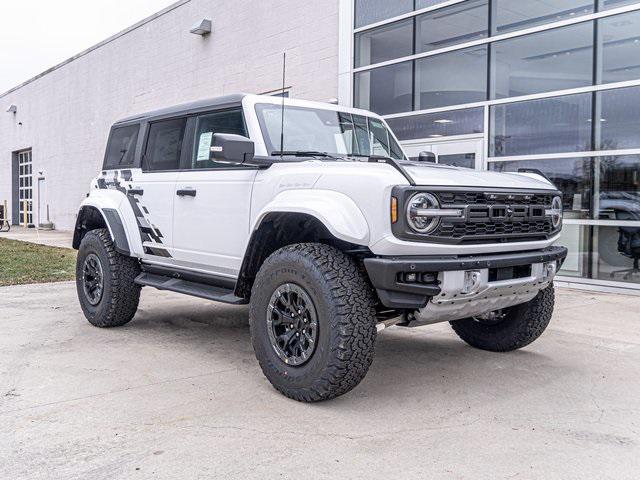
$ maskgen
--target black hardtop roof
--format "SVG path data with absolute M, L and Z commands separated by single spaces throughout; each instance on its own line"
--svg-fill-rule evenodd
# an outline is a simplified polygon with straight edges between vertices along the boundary
M 118 125 L 130 123 L 136 123 L 169 117 L 193 114 L 198 112 L 221 108 L 239 106 L 244 98 L 248 94 L 233 94 L 209 99 L 204 99 L 196 101 L 155 110 L 128 117 L 118 121 L 113 125 Z

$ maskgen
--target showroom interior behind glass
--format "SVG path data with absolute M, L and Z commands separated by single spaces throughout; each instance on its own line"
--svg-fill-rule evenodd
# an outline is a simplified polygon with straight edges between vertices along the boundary
M 640 104 L 640 1 L 622 0 L 448 0 L 355 0 L 354 51 L 354 105 L 382 113 L 401 140 L 431 142 L 462 135 L 481 135 L 486 139 L 484 167 L 499 171 L 516 171 L 522 167 L 541 169 L 563 191 L 566 220 L 563 241 L 571 252 L 562 274 L 606 285 L 640 284 L 640 272 L 628 272 L 640 256 L 640 109 L 634 107 Z

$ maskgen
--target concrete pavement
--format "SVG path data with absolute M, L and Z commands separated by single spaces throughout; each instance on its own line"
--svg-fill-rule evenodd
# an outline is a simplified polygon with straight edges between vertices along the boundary
M 355 391 L 334 401 L 313 405 L 298 404 L 279 395 L 262 375 L 251 350 L 246 310 L 145 288 L 138 316 L 128 326 L 104 331 L 90 326 L 81 315 L 72 283 L 0 288 L 0 478 L 124 479 L 151 478 L 299 479 L 306 478 L 586 479 L 638 479 L 640 472 L 640 299 L 633 297 L 560 290 L 554 323 L 537 343 L 515 354 L 495 354 L 473 350 L 456 338 L 448 325 L 410 330 L 394 327 L 379 335 L 375 362 L 364 382 Z
M 17 226 L 12 226 L 10 232 L 0 232 L 0 238 L 4 238 L 57 247 L 71 248 L 73 237 L 73 231 L 43 230 L 32 228 L 25 228 Z

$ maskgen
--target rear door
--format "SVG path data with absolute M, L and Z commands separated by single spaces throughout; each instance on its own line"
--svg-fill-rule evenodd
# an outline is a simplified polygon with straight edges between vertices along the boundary
M 144 248 L 144 260 L 149 263 L 167 264 L 172 265 L 174 261 L 173 228 L 173 214 L 176 182 L 183 150 L 183 144 L 187 122 L 187 118 L 175 118 L 150 123 L 143 152 L 142 165 L 142 173 L 134 178 L 132 192 L 137 208 L 136 216 Z
M 256 167 L 228 165 L 211 160 L 210 151 L 213 133 L 228 133 L 248 136 L 241 107 L 239 107 L 202 114 L 192 119 L 194 131 L 190 156 L 178 177 L 174 198 L 173 248 L 176 265 L 228 278 L 235 278 L 238 274 L 249 235 L 250 208 L 253 183 L 257 173 Z

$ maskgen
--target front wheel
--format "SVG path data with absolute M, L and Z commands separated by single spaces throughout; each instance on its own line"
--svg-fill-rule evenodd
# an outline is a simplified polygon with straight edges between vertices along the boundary
M 103 229 L 89 231 L 82 240 L 77 257 L 76 274 L 76 284 L 79 301 L 84 314 L 87 319 L 92 325 L 105 328 L 121 326 L 129 322 L 136 313 L 139 301 L 141 287 L 135 284 L 135 278 L 141 271 L 137 260 L 120 254 L 116 252 L 108 231 Z
M 513 351 L 525 347 L 537 339 L 545 331 L 552 317 L 554 306 L 554 292 L 553 283 L 539 292 L 535 298 L 528 302 L 481 316 L 459 320 L 451 322 L 452 327 L 459 337 L 471 346 L 479 349 L 497 352 L 504 352 Z
M 265 261 L 256 278 L 252 290 L 250 309 L 250 322 L 252 341 L 255 353 L 264 374 L 276 389 L 288 397 L 299 401 L 312 402 L 330 399 L 346 393 L 359 384 L 366 374 L 373 360 L 376 326 L 373 291 L 353 259 L 333 247 L 319 244 L 299 244 L 285 247 L 275 252 Z

